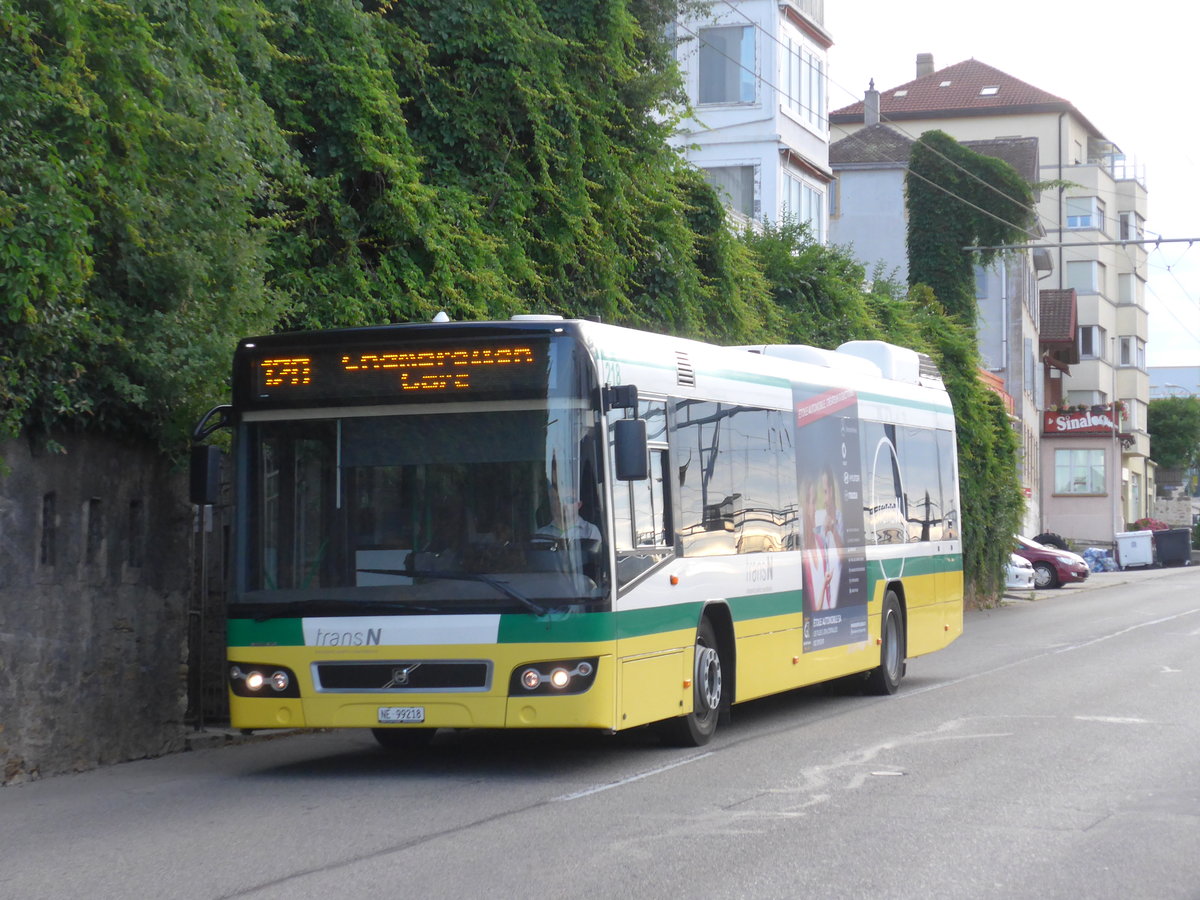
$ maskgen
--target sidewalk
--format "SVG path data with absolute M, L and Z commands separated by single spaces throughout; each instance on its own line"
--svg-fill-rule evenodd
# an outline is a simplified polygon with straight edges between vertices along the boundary
M 1072 593 L 1150 580 L 1175 574 L 1193 572 L 1200 573 L 1200 565 L 1136 568 L 1108 572 L 1092 573 L 1086 581 L 1066 585 L 1060 588 L 1022 591 L 1005 591 L 1001 599 L 1001 603 L 1014 602 L 1029 602 L 1059 596 L 1067 596 Z

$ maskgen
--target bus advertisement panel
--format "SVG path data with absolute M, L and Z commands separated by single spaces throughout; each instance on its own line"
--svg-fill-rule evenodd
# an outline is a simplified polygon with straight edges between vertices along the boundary
M 804 652 L 866 640 L 868 591 L 864 550 L 857 401 L 854 391 L 840 388 L 815 391 L 799 384 L 793 390 L 798 445 L 807 451 L 796 455 L 801 501 L 801 533 L 804 581 Z

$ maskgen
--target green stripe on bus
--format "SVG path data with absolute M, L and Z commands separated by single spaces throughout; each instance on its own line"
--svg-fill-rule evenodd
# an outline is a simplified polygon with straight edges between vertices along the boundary
M 680 604 L 636 610 L 622 611 L 617 617 L 619 638 L 630 638 L 665 632 L 684 630 L 695 630 L 699 622 L 700 612 L 703 606 L 703 602 L 689 602 Z
M 857 396 L 861 400 L 924 410 L 948 414 L 953 414 L 953 408 L 948 404 L 938 404 L 887 395 L 875 394 L 867 392 L 859 392 Z
M 228 645 L 232 647 L 251 646 L 304 646 L 304 640 L 302 620 L 298 618 L 282 618 L 263 621 L 248 619 L 230 619 L 227 623 L 227 633 Z
M 502 644 L 519 643 L 589 642 L 611 641 L 614 637 L 614 623 L 612 613 L 583 613 L 569 615 L 559 618 L 542 619 L 526 614 L 503 614 L 500 619 L 497 642 Z
M 803 607 L 803 593 L 800 589 L 767 594 L 763 594 L 729 598 L 729 604 L 733 621 L 739 622 L 800 612 Z

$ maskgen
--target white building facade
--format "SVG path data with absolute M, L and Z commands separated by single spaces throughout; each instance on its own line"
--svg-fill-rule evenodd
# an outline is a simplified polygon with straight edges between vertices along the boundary
M 748 224 L 792 218 L 808 223 L 816 240 L 826 240 L 828 192 L 832 178 L 828 164 L 827 53 L 833 41 L 823 28 L 823 0 L 736 0 L 712 5 L 708 19 L 688 19 L 677 22 L 678 56 L 693 114 L 683 122 L 673 142 L 721 193 L 734 217 Z
M 1040 528 L 1085 543 L 1104 543 L 1149 511 L 1155 487 L 1146 424 L 1149 383 L 1145 362 L 1147 327 L 1145 296 L 1146 253 L 1141 245 L 1117 243 L 1142 238 L 1147 198 L 1143 174 L 1128 163 L 1119 148 L 1068 102 L 973 59 L 936 71 L 928 54 L 919 55 L 915 80 L 880 92 L 881 118 L 911 139 L 936 128 L 963 142 L 1034 138 L 1038 144 L 1040 180 L 1063 185 L 1043 192 L 1036 207 L 1042 238 L 1029 243 L 1045 245 L 1050 265 L 1037 267 L 1042 291 L 1073 291 L 1077 303 L 1076 364 L 1060 365 L 1040 345 L 1038 356 L 1046 405 L 1056 407 L 1043 412 L 1037 482 L 1033 492 L 1040 495 Z M 830 114 L 834 141 L 864 128 L 865 104 L 859 103 Z M 1060 429 L 1057 413 L 1085 411 L 1097 420 L 1105 410 L 1111 419 L 1107 432 L 1078 427 L 1072 418 Z M 1026 368 L 1023 336 L 1019 368 Z

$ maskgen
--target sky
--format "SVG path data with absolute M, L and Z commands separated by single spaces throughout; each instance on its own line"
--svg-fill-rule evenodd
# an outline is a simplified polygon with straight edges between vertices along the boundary
M 1144 171 L 1148 195 L 1147 237 L 1197 240 L 1195 244 L 1167 243 L 1149 253 L 1146 296 L 1149 324 L 1147 364 L 1151 366 L 1200 366 L 1200 42 L 1200 6 L 1171 0 L 1143 0 L 1139 3 L 1093 0 L 1084 4 L 1060 0 L 1008 0 L 990 5 L 964 0 L 825 0 L 825 28 L 835 42 L 829 53 L 829 110 L 836 110 L 860 99 L 872 78 L 880 92 L 914 79 L 917 53 L 932 53 L 936 70 L 973 58 L 1068 101 Z

